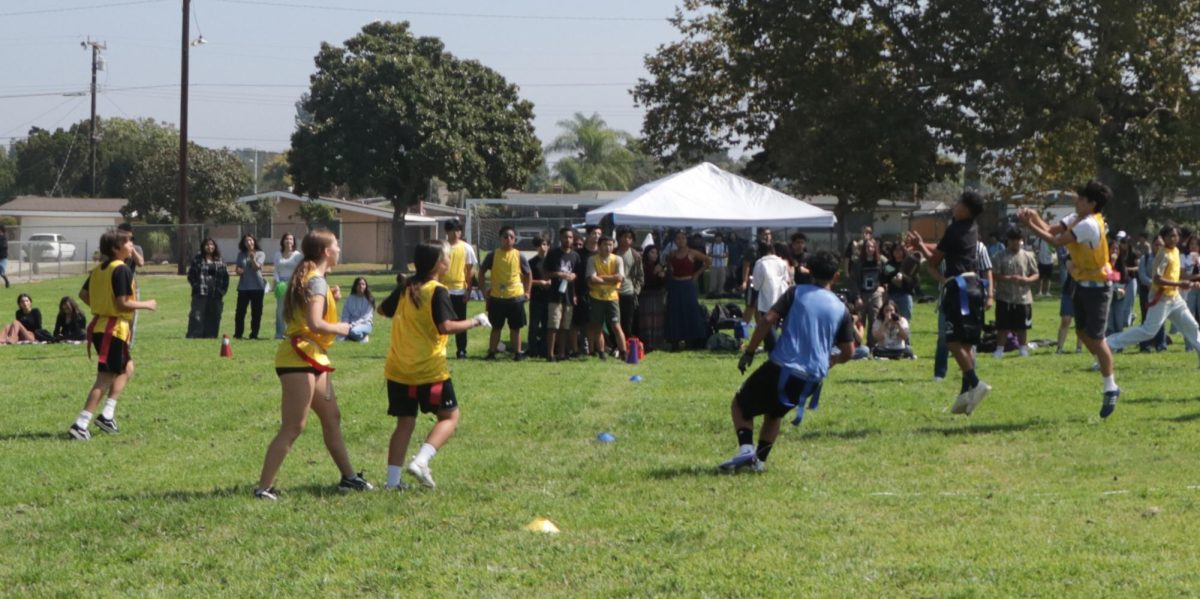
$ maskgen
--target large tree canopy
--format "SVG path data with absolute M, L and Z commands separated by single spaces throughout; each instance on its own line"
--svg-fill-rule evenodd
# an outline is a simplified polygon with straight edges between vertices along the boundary
M 236 202 L 237 198 L 246 188 L 251 178 L 238 157 L 228 150 L 216 150 L 189 143 L 188 158 L 188 217 L 194 222 L 233 222 L 246 220 L 251 216 L 248 208 Z M 179 168 L 177 149 L 167 147 L 145 157 L 135 166 L 126 187 L 129 201 L 123 211 L 127 216 L 135 212 L 148 222 L 172 222 L 177 220 Z
M 413 36 L 407 23 L 374 22 L 340 47 L 324 43 L 315 59 L 317 71 L 311 78 L 311 90 L 297 110 L 300 114 L 288 156 L 291 175 L 297 192 L 315 195 L 343 185 L 356 194 L 378 193 L 390 199 L 396 209 L 393 231 L 393 264 L 407 264 L 402 241 L 404 212 L 426 189 L 430 179 L 436 177 L 454 190 L 467 189 L 478 195 L 498 195 L 507 188 L 523 186 L 541 161 L 541 147 L 533 132 L 533 104 L 520 98 L 517 87 L 477 61 L 456 59 L 437 38 Z

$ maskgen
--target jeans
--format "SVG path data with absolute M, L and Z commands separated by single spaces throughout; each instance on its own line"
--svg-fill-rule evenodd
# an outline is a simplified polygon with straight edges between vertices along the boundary
M 1132 315 L 1133 303 L 1138 291 L 1138 283 L 1136 279 L 1129 279 L 1124 286 L 1126 296 L 1120 301 L 1114 301 L 1110 310 L 1107 331 L 1109 335 L 1121 332 L 1131 324 L 1132 320 Z
M 191 305 L 186 336 L 188 338 L 214 338 L 218 336 L 223 308 L 223 296 L 209 296 L 193 295 L 191 299 Z
M 361 324 L 352 326 L 350 332 L 345 338 L 351 341 L 360 342 L 373 331 L 373 325 L 368 323 L 369 324 Z
M 284 316 L 285 298 L 287 283 L 283 282 L 276 285 L 274 294 L 276 301 L 275 339 L 283 339 L 286 331 L 286 321 Z
M 258 339 L 263 307 L 264 290 L 238 290 L 235 314 L 235 338 L 242 339 L 244 331 L 244 322 L 248 305 L 251 313 L 250 332 L 250 339 Z
M 723 292 L 725 284 L 727 269 L 723 265 L 722 267 L 711 267 L 708 272 L 709 276 L 709 284 L 708 295 L 715 295 Z
M 912 294 L 900 293 L 888 293 L 888 299 L 897 305 L 897 312 L 906 319 L 912 321 L 912 311 L 914 302 Z

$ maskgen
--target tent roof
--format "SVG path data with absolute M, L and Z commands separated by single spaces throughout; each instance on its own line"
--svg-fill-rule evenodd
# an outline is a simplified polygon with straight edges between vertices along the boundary
M 610 212 L 616 225 L 694 227 L 760 227 L 831 228 L 837 222 L 833 213 L 723 170 L 707 162 L 692 168 L 646 184 L 618 199 L 587 213 L 586 223 L 597 224 Z

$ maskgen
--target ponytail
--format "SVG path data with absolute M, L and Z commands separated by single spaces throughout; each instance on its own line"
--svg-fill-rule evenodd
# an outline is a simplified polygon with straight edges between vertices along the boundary
M 380 305 L 378 310 L 380 314 L 386 317 L 393 317 L 398 307 L 401 295 L 407 293 L 408 297 L 415 306 L 420 307 L 420 288 L 426 283 L 433 279 L 433 275 L 439 263 L 443 260 L 449 249 L 446 242 L 439 240 L 423 242 L 416 247 L 414 255 L 415 274 L 408 278 L 401 274 L 397 275 L 397 285 L 395 289 Z
M 289 282 L 284 299 L 284 316 L 286 321 L 291 319 L 295 309 L 304 306 L 308 300 L 308 294 L 304 282 L 310 273 L 325 259 L 324 252 L 336 241 L 336 237 L 329 230 L 319 229 L 308 232 L 301 242 L 301 251 L 304 257 L 303 261 L 297 266 Z

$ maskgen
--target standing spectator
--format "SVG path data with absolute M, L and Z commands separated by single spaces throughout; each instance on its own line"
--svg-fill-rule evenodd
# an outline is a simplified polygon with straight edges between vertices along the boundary
M 752 284 L 757 296 L 756 313 L 756 327 L 771 327 L 765 316 L 778 299 L 793 284 L 791 267 L 779 254 L 787 249 L 780 243 L 764 246 L 764 254 L 754 265 Z M 763 338 L 766 351 L 773 351 L 775 344 L 775 335 L 773 330 L 768 329 L 766 336 Z
M 5 284 L 5 288 L 9 288 L 10 284 L 6 274 L 8 259 L 8 240 L 5 228 L 4 226 L 0 226 L 0 278 L 3 278 Z
M 589 341 L 593 352 L 602 360 L 606 359 L 606 351 L 604 330 L 606 326 L 611 330 L 621 355 L 625 352 L 625 336 L 622 330 L 618 289 L 625 278 L 625 264 L 623 260 L 612 253 L 613 239 L 603 236 L 599 241 L 597 253 L 589 258 L 587 265 L 587 276 L 590 287 Z
M 266 283 L 262 270 L 265 260 L 265 252 L 261 251 L 255 237 L 250 234 L 244 234 L 239 244 L 239 253 L 236 260 L 236 272 L 239 276 L 235 317 L 235 338 L 242 339 L 247 306 L 249 306 L 251 314 L 250 331 L 249 339 L 257 339 L 260 327 Z
M 622 227 L 617 230 L 617 240 L 618 246 L 615 253 L 624 263 L 625 277 L 622 282 L 619 291 L 620 312 L 622 332 L 628 337 L 639 335 L 638 324 L 638 312 L 639 308 L 638 299 L 645 281 L 644 267 L 642 254 L 633 247 L 634 233 L 630 227 Z M 625 351 L 622 346 L 620 350 Z
M 457 219 L 446 221 L 444 227 L 449 247 L 448 258 L 450 263 L 448 268 L 440 275 L 440 281 L 448 290 L 451 303 L 455 311 L 455 320 L 466 320 L 468 308 L 469 291 L 472 286 L 473 270 L 478 262 L 476 253 L 473 247 L 462 239 L 462 226 Z M 466 329 L 458 331 L 455 335 L 456 357 L 461 360 L 467 357 L 468 339 Z
M 365 343 L 369 342 L 369 336 L 373 329 L 373 315 L 375 308 L 375 300 L 369 288 L 369 284 L 365 278 L 360 276 L 354 280 L 350 296 L 346 300 L 342 308 L 340 321 L 350 324 L 350 329 L 348 333 L 339 339 L 347 339 L 351 341 Z
M 652 351 L 663 347 L 665 328 L 666 288 L 667 282 L 666 267 L 660 256 L 659 248 L 655 245 L 650 245 L 643 250 L 643 266 L 645 279 L 639 299 L 639 322 L 638 326 L 639 338 L 643 343 L 646 351 Z
M 201 245 L 201 252 L 195 256 L 188 270 L 188 280 L 191 287 L 191 303 L 186 338 L 216 338 L 218 334 L 223 310 L 223 299 L 229 284 L 229 275 L 227 267 L 222 260 L 218 246 L 212 238 L 206 238 Z
M 700 252 L 687 247 L 687 233 L 681 229 L 675 236 L 675 250 L 669 257 L 669 269 L 667 313 L 665 332 L 666 343 L 676 349 L 690 342 L 704 340 L 705 336 L 706 319 L 698 299 L 697 282 L 707 266 L 711 263 L 711 258 Z M 696 267 L 697 262 L 703 263 L 700 269 Z
M 546 328 L 547 359 L 552 362 L 565 357 L 577 351 L 577 340 L 573 337 L 572 322 L 576 302 L 575 281 L 580 267 L 580 255 L 574 250 L 575 232 L 571 227 L 565 226 L 559 230 L 559 247 L 549 251 L 543 261 L 543 275 L 552 283 L 547 294 L 548 308 Z
M 739 291 L 747 293 L 746 302 L 745 318 L 748 322 L 753 318 L 757 303 L 754 291 L 749 282 L 755 264 L 761 256 L 765 254 L 764 247 L 773 243 L 773 234 L 770 228 L 763 227 L 758 229 L 758 238 L 756 243 L 750 245 L 742 254 L 742 271 Z M 664 250 L 669 262 L 674 254 L 673 251 Z
M 806 248 L 807 242 L 807 238 L 803 232 L 797 232 L 791 235 L 790 242 L 791 263 L 794 270 L 793 275 L 793 279 L 797 285 L 802 284 L 812 284 L 813 280 L 810 272 L 807 266 L 808 257 Z
M 60 301 L 60 305 L 53 333 L 53 342 L 81 343 L 86 340 L 86 318 L 76 302 L 68 296 L 63 296 Z
M 1133 323 L 1133 308 L 1138 289 L 1138 280 L 1137 276 L 1138 260 L 1133 248 L 1132 240 L 1122 231 L 1117 234 L 1117 245 L 1113 248 L 1112 267 L 1116 278 L 1113 284 L 1121 286 L 1116 288 L 1107 328 L 1107 334 L 1112 335 L 1122 331 Z
M 1053 246 L 1041 240 L 1037 240 L 1037 257 L 1039 276 L 1039 291 L 1038 295 L 1042 297 L 1049 297 L 1051 288 L 1053 281 L 1053 270 L 1055 258 L 1055 250 Z
M 590 305 L 589 283 L 586 273 L 589 258 L 598 252 L 598 243 L 602 233 L 600 227 L 587 224 L 581 246 L 578 239 L 576 250 L 580 257 L 579 270 L 575 282 L 576 304 L 573 316 L 573 335 L 577 340 L 578 350 L 581 355 L 586 356 L 590 354 L 592 349 L 588 347 L 588 336 L 587 327 L 590 317 Z
M 1164 248 L 1164 242 L 1161 236 L 1156 236 L 1150 251 L 1145 252 L 1138 258 L 1138 271 L 1137 275 L 1139 280 L 1138 293 L 1142 325 L 1146 323 L 1147 316 L 1151 303 L 1150 292 L 1153 282 L 1155 256 Z M 1161 352 L 1167 349 L 1164 324 L 1159 329 L 1154 337 L 1150 340 L 1144 341 L 1139 344 L 1140 351 L 1144 353 L 1150 352 L 1152 348 L 1156 351 Z
M 1194 232 L 1187 237 L 1186 246 L 1186 254 L 1181 257 L 1181 280 L 1188 281 L 1200 279 L 1200 233 Z M 1200 319 L 1200 288 L 1191 288 L 1187 293 L 1185 301 L 1188 310 L 1194 319 Z M 1189 351 L 1200 349 L 1192 347 L 1189 339 L 1185 335 L 1185 348 Z
M 873 240 L 873 228 L 869 225 L 862 227 L 860 239 L 850 241 L 842 257 L 842 271 L 848 278 L 850 282 L 857 281 L 858 278 L 856 269 L 857 265 L 857 261 L 861 258 L 863 248 L 866 242 Z
M 275 329 L 275 339 L 283 339 L 286 328 L 286 321 L 283 311 L 287 286 L 295 269 L 304 257 L 296 248 L 295 237 L 291 232 L 284 234 L 280 240 L 280 249 L 275 252 L 273 259 L 273 271 L 274 295 L 276 302 Z
M 748 245 L 744 239 L 739 238 L 735 232 L 730 232 L 726 243 L 728 250 L 727 272 L 726 283 L 724 291 L 735 289 L 743 277 L 742 264 L 742 257 Z M 659 243 L 657 246 L 662 252 L 665 240 L 660 238 Z
M 885 264 L 882 276 L 887 292 L 887 300 L 896 304 L 897 312 L 907 320 L 911 320 L 914 298 L 919 284 L 915 273 L 918 260 L 910 258 L 902 243 L 897 243 L 890 249 L 889 261 Z
M 499 232 L 501 246 L 488 255 L 481 265 L 479 277 L 488 305 L 488 316 L 494 327 L 491 333 L 486 359 L 495 360 L 502 328 L 507 324 L 510 332 L 510 343 L 514 361 L 522 360 L 521 330 L 527 323 L 525 304 L 530 295 L 532 283 L 531 269 L 527 260 L 515 246 L 515 229 L 505 224 Z M 488 283 L 484 283 L 489 270 L 492 276 Z
M 872 238 L 864 241 L 862 245 L 862 250 L 856 268 L 852 268 L 856 275 L 855 283 L 858 296 L 856 301 L 862 305 L 861 313 L 866 316 L 865 322 L 867 330 L 872 330 L 874 321 L 884 301 L 885 288 L 882 279 L 884 261 L 880 251 L 878 241 Z
M 896 304 L 889 300 L 883 304 L 874 322 L 871 333 L 874 346 L 872 352 L 875 357 L 883 359 L 916 358 L 910 347 L 910 327 L 908 319 L 898 313 Z
M 550 286 L 551 282 L 546 272 L 546 266 L 545 259 L 548 253 L 548 240 L 536 236 L 532 242 L 537 253 L 529 262 L 532 279 L 532 283 L 529 306 L 529 347 L 527 351 L 530 355 L 545 357 L 550 355 L 547 351 L 547 328 Z
M 1006 244 L 1001 241 L 999 235 L 995 232 L 989 233 L 989 239 L 986 248 L 989 258 L 994 259 L 996 255 L 1005 250 Z
M 1027 333 L 1032 325 L 1033 294 L 1030 287 L 1039 281 L 1039 276 L 1036 256 L 1023 248 L 1023 236 L 1018 228 L 1008 230 L 1006 250 L 993 255 L 996 305 L 995 320 L 997 331 L 997 346 L 993 357 L 1003 358 L 1008 332 L 1014 332 L 1019 344 L 1019 356 L 1028 356 Z
M 713 242 L 707 245 L 707 253 L 712 260 L 712 266 L 709 275 L 709 286 L 708 293 L 709 297 L 715 297 L 723 293 L 727 272 L 727 266 L 729 255 L 729 250 L 722 233 L 718 231 L 714 236 Z

